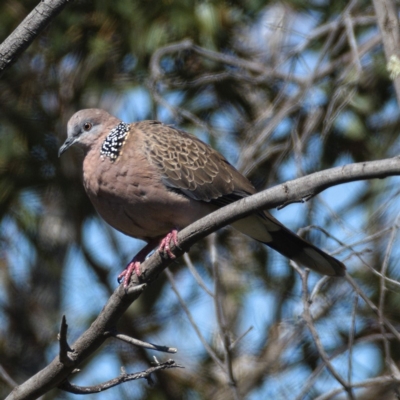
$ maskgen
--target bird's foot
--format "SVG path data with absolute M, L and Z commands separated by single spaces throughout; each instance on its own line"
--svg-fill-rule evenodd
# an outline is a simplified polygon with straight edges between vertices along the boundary
M 134 273 L 139 277 L 142 273 L 141 268 L 141 263 L 145 260 L 147 255 L 157 246 L 158 241 L 150 241 L 147 245 L 136 254 L 126 267 L 125 270 L 120 273 L 117 279 L 119 283 L 123 282 L 123 285 L 125 289 L 128 287 L 131 278 Z
M 176 257 L 172 252 L 170 248 L 170 246 L 171 240 L 175 246 L 178 247 L 178 237 L 177 239 L 178 231 L 174 229 L 164 237 L 161 241 L 158 250 L 164 257 L 168 257 L 171 259 L 175 259 Z
M 124 271 L 123 271 L 117 276 L 118 283 L 121 283 L 123 280 L 123 284 L 124 288 L 127 288 L 129 284 L 132 274 L 134 273 L 139 277 L 141 274 L 141 263 L 138 261 L 133 261 L 136 259 L 133 259 L 127 266 Z
M 167 257 L 171 259 L 176 259 L 175 255 L 171 252 L 170 245 L 171 241 L 178 248 L 178 238 L 177 240 L 178 231 L 175 229 L 168 233 L 159 243 L 158 239 L 154 239 L 150 240 L 146 246 L 134 257 L 123 271 L 119 275 L 117 279 L 118 283 L 122 283 L 125 289 L 129 286 L 130 280 L 133 274 L 136 274 L 136 276 L 140 277 L 142 273 L 141 268 L 141 263 L 145 260 L 147 255 L 159 244 L 158 250 L 162 256 Z

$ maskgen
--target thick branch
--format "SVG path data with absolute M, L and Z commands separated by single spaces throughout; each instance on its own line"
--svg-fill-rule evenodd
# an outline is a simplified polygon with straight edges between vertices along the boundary
M 103 309 L 100 314 L 88 329 L 71 346 L 74 350 L 74 363 L 63 364 L 58 356 L 46 367 L 21 385 L 15 388 L 6 399 L 36 399 L 51 389 L 62 383 L 83 361 L 97 350 L 103 343 L 107 339 L 109 331 L 113 331 L 117 323 L 120 318 L 135 299 L 140 295 L 140 291 L 131 291 L 127 294 L 125 294 L 123 287 L 119 286 L 114 292 Z
M 0 46 L 0 76 L 8 68 L 12 65 L 23 52 L 44 29 L 64 8 L 71 0 L 41 0 L 39 3 L 23 21 L 9 36 Z
M 319 172 L 276 186 L 227 206 L 197 221 L 180 232 L 178 238 L 181 247 L 173 249 L 176 256 L 180 256 L 199 240 L 218 229 L 252 213 L 255 209 L 265 209 L 312 197 L 329 187 L 348 182 L 376 178 L 384 178 L 388 176 L 400 175 L 400 158 L 396 157 L 389 159 L 352 164 Z M 57 356 L 50 364 L 27 381 L 13 390 L 6 400 L 35 399 L 49 390 L 61 384 L 83 361 L 97 350 L 107 338 L 110 331 L 114 331 L 118 321 L 127 309 L 146 287 L 146 285 L 140 285 L 138 289 L 134 287 L 137 283 L 137 276 L 126 294 L 122 285 L 117 288 L 110 298 L 100 314 L 88 329 L 72 344 L 75 354 L 73 365 L 64 365 Z M 154 280 L 173 260 L 162 258 L 157 252 L 142 264 L 142 270 L 141 281 L 148 283 Z

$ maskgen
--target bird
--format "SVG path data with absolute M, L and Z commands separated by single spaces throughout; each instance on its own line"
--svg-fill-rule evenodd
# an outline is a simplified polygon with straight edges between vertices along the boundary
M 112 227 L 129 236 L 145 241 L 146 245 L 131 261 L 118 277 L 119 282 L 128 287 L 132 274 L 141 275 L 141 264 L 150 253 L 158 248 L 161 253 L 171 258 L 175 257 L 171 250 L 171 243 L 178 247 L 177 232 L 195 221 L 226 205 L 256 193 L 255 189 L 251 182 L 213 148 L 193 135 L 172 126 L 153 120 L 126 123 L 102 109 L 83 109 L 75 113 L 69 120 L 67 126 L 67 138 L 59 150 L 59 157 L 73 145 L 80 146 L 84 154 L 82 166 L 83 184 L 87 194 L 98 214 Z M 282 224 L 267 211 L 258 211 L 232 224 L 234 228 L 256 240 L 265 244 L 293 261 L 324 275 L 333 276 L 344 276 L 346 268 L 343 263 L 297 235 Z

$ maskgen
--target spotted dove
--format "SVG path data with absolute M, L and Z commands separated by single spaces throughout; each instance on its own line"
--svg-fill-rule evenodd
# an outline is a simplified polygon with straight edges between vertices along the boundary
M 171 239 L 177 245 L 177 231 L 219 208 L 256 192 L 250 181 L 237 171 L 222 155 L 194 136 L 157 121 L 145 121 L 127 124 L 101 109 L 85 109 L 74 114 L 68 122 L 68 137 L 59 151 L 59 156 L 75 143 L 84 150 L 83 171 L 83 183 L 88 196 L 101 217 L 111 226 L 129 236 L 144 240 L 148 244 L 134 258 L 119 278 L 127 286 L 134 270 L 140 276 L 140 264 L 150 252 L 158 246 L 165 253 L 174 258 L 169 248 Z M 345 272 L 344 264 L 303 239 L 285 227 L 267 211 L 255 213 L 233 224 L 239 231 L 269 246 L 285 256 L 322 274 L 334 276 L 343 276 Z

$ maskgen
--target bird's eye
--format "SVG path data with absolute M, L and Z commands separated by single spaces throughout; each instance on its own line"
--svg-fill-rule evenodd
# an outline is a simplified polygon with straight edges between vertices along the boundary
M 90 131 L 92 127 L 92 124 L 89 122 L 85 122 L 83 126 L 84 130 L 86 131 Z

